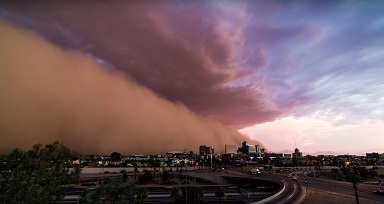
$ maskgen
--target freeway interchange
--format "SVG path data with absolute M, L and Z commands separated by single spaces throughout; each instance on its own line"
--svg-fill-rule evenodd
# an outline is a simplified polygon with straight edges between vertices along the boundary
M 316 190 L 329 192 L 331 194 L 337 194 L 350 196 L 354 196 L 354 190 L 351 183 L 331 180 L 327 179 L 310 177 L 304 178 L 302 172 L 295 172 L 289 176 L 286 174 L 272 174 L 264 173 L 252 175 L 241 168 L 233 168 L 223 173 L 211 173 L 207 172 L 203 173 L 187 172 L 180 174 L 175 172 L 174 174 L 180 177 L 180 179 L 190 178 L 202 178 L 212 183 L 206 184 L 190 184 L 165 186 L 153 185 L 142 186 L 147 188 L 149 193 L 148 198 L 144 200 L 144 203 L 174 203 L 174 201 L 170 196 L 171 188 L 176 187 L 188 189 L 190 187 L 197 186 L 202 188 L 204 193 L 203 203 L 220 203 L 219 198 L 215 196 L 215 192 L 220 185 L 225 189 L 226 196 L 224 201 L 228 203 L 275 203 L 279 204 L 300 203 L 305 200 L 306 194 L 306 190 L 309 188 Z M 380 195 L 376 195 L 371 192 L 379 190 L 381 186 L 369 184 L 361 184 L 357 186 L 359 198 L 368 200 L 379 203 L 384 203 L 384 196 Z M 111 175 L 106 175 L 100 174 L 94 177 L 82 177 L 83 181 L 88 181 L 94 179 L 103 179 L 103 177 L 114 177 Z M 79 195 L 71 195 L 61 203 L 75 203 Z

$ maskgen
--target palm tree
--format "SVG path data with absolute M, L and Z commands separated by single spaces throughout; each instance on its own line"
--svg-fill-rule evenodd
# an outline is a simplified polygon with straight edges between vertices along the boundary
M 173 187 L 171 193 L 170 197 L 174 199 L 175 201 L 176 202 L 181 201 L 183 198 L 183 193 L 181 189 L 177 187 Z
M 192 201 L 193 202 L 197 203 L 201 203 L 202 199 L 203 199 L 204 193 L 201 187 L 191 187 L 188 193 L 188 199 Z
M 358 175 L 354 174 L 350 174 L 345 177 L 345 178 L 347 181 L 352 183 L 353 184 L 354 192 L 355 190 L 356 203 L 359 204 L 359 201 L 357 191 L 357 185 L 360 181 L 361 183 L 361 179 Z
M 139 188 L 137 193 L 136 198 L 137 199 L 139 203 L 143 203 L 143 200 L 147 198 L 148 198 L 148 189 L 146 188 Z
M 136 179 L 138 170 L 137 165 L 134 169 L 135 177 L 135 181 Z
M 216 196 L 219 197 L 220 202 L 221 204 L 221 200 L 224 196 L 225 198 L 226 193 L 225 195 L 225 191 L 223 187 L 219 187 L 215 193 Z

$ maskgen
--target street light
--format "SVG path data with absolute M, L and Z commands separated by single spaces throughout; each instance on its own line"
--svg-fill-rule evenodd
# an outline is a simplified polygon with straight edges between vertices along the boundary
M 213 148 L 212 146 L 211 153 L 211 171 L 212 169 L 212 152 Z

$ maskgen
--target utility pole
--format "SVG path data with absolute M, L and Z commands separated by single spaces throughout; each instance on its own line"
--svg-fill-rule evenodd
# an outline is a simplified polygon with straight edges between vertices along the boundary
M 211 171 L 212 169 L 212 156 L 213 146 L 211 149 Z

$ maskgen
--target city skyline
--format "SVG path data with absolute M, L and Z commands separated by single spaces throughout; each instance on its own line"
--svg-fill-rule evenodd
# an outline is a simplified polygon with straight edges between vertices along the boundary
M 37 1 L 33 3 L 5 2 L 0 3 L 1 58 L 0 83 L 0 131 L 3 151 L 20 146 L 25 149 L 35 143 L 47 143 L 58 139 L 79 151 L 91 152 L 128 151 L 140 153 L 161 152 L 165 149 L 197 148 L 199 144 L 220 147 L 214 151 L 224 152 L 224 144 L 240 144 L 245 141 L 263 146 L 272 151 L 277 152 L 298 147 L 301 151 L 309 154 L 322 151 L 360 155 L 368 152 L 383 151 L 384 128 L 384 55 L 384 15 L 381 9 L 384 3 L 379 1 L 336 1 L 328 2 L 306 1 L 209 1 L 203 2 L 155 1 L 74 2 L 70 1 L 60 2 Z

